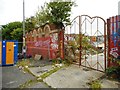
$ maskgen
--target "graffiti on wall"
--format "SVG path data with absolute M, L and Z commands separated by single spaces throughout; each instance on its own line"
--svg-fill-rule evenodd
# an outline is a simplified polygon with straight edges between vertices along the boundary
M 115 48 L 111 48 L 110 53 L 113 57 L 118 58 L 119 54 L 116 52 L 118 52 L 118 48 L 116 46 Z
M 111 40 L 113 41 L 115 47 L 116 46 L 120 46 L 120 29 L 118 29 L 118 32 L 113 32 L 111 36 Z
M 50 44 L 50 40 L 44 40 L 46 41 L 39 40 L 41 41 L 35 42 L 35 45 L 33 46 L 38 47 L 48 47 Z
M 60 40 L 64 40 L 60 38 L 63 37 L 61 36 L 65 34 L 59 34 L 59 33 L 64 31 L 62 30 L 58 30 L 61 32 L 58 32 L 57 26 L 54 24 L 47 24 L 43 27 L 38 27 L 40 28 L 33 30 L 35 31 L 28 32 L 26 35 L 26 42 L 27 42 L 26 44 L 28 48 L 27 50 L 27 54 L 30 55 L 35 56 L 35 54 L 39 54 L 43 56 L 43 58 L 47 58 L 52 59 L 56 58 L 56 54 L 55 53 L 59 51 L 60 51 L 60 45 L 61 45 L 62 45 L 61 47 L 62 49 L 64 44 L 62 44 L 64 43 L 60 44 L 60 43 L 59 44 Z M 63 49 L 62 50 L 63 52 Z
M 111 55 L 115 58 L 119 58 L 120 56 L 120 26 L 119 17 L 111 17 L 110 20 L 111 20 L 110 25 L 111 25 L 110 32 L 110 55 Z
M 39 39 L 39 40 L 34 43 L 34 47 L 42 49 L 44 48 L 43 52 L 45 50 L 47 50 L 47 53 L 49 53 L 49 60 L 51 58 L 55 58 L 56 57 L 55 53 L 57 49 L 58 51 L 58 37 L 56 33 L 53 34 L 48 37 L 40 38 Z M 41 52 L 42 52 L 42 51 L 41 50 Z
M 54 34 L 49 37 L 47 37 L 43 39 L 44 38 L 39 38 L 39 41 L 35 42 L 34 46 L 37 47 L 41 48 L 45 48 L 58 49 L 58 41 L 57 43 L 58 39 L 57 34 Z
M 51 44 L 50 45 L 51 49 L 58 49 L 58 35 L 59 34 L 55 33 L 50 35 L 51 39 Z

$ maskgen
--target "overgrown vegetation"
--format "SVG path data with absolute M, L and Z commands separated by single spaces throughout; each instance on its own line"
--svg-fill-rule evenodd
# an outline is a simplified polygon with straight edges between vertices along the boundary
M 81 44 L 82 46 L 81 45 L 82 50 L 82 52 L 81 50 L 82 56 L 80 57 L 84 58 L 88 58 L 87 57 L 90 53 L 92 55 L 99 54 L 101 51 L 96 47 L 91 44 L 90 43 L 90 38 L 86 36 L 83 34 L 84 35 L 76 34 L 74 35 L 73 35 L 71 40 L 67 41 L 67 45 L 66 43 L 64 49 L 65 47 L 65 60 L 68 60 L 70 63 L 75 62 L 79 62 L 80 52 L 80 35 L 82 37 L 81 40 Z
M 22 67 L 27 66 L 30 64 L 30 60 L 26 59 L 24 60 L 19 60 L 17 63 L 18 66 L 24 66 Z
M 100 83 L 97 79 L 96 81 L 91 82 L 90 88 L 93 90 L 101 90 L 101 88 L 102 88 Z
M 108 77 L 108 78 L 112 79 L 116 79 L 120 80 L 120 76 L 119 78 L 120 72 L 120 66 L 112 66 L 114 67 L 107 68 L 106 73 Z
M 53 59 L 52 61 L 53 65 L 58 64 L 63 64 L 64 66 L 68 66 L 72 64 L 73 61 L 72 60 L 65 57 L 67 59 Z
M 109 79 L 119 80 L 120 82 L 120 59 L 112 58 L 114 57 L 109 57 L 109 61 L 110 59 L 112 63 L 113 62 L 115 64 L 117 64 L 107 68 L 106 71 L 106 75 L 107 75 Z
M 41 75 L 40 78 L 43 79 L 49 76 L 60 69 L 59 67 L 55 67 L 55 68 Z

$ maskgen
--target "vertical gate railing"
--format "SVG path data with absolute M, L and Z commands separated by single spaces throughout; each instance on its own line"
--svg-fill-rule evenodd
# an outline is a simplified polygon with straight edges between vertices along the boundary
M 68 60 L 69 59 L 71 61 L 79 64 L 79 57 L 80 59 L 79 51 L 79 47 L 80 43 L 79 38 L 79 16 L 75 18 L 71 23 L 72 24 L 66 27 L 65 28 L 65 35 L 64 33 L 65 40 L 64 45 L 65 43 L 64 47 L 65 45 L 65 58 L 66 56 Z
M 80 56 L 82 59 L 80 61 L 82 66 L 88 67 L 94 69 L 101 71 L 105 71 L 106 67 L 106 23 L 104 19 L 100 17 L 96 16 L 95 17 L 91 17 L 87 15 L 81 15 L 81 26 L 80 24 L 81 29 L 80 32 L 82 36 L 81 36 L 82 38 L 80 42 L 81 43 L 80 52 L 82 49 L 82 54 L 81 52 Z
M 98 70 L 99 71 L 105 71 L 106 69 L 106 23 L 104 19 L 100 17 L 96 16 L 95 17 L 91 17 L 87 15 L 80 15 L 82 16 L 78 16 L 74 19 L 73 20 L 70 26 L 67 26 L 65 30 L 65 37 L 67 37 L 65 41 L 66 45 L 65 44 L 66 48 L 69 52 L 67 52 L 69 58 L 71 59 L 80 66 L 82 65 L 83 66 Z M 78 53 L 79 51 L 79 55 Z

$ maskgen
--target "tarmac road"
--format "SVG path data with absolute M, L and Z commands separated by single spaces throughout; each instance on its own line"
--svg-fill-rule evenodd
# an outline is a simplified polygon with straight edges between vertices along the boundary
M 17 68 L 19 67 L 13 66 L 4 66 L 6 67 L 0 67 L 1 68 L 2 68 L 2 88 L 18 88 L 20 85 L 25 83 L 26 81 L 34 79 L 35 77 L 30 74 L 26 73 L 23 73 L 23 71 L 21 71 Z

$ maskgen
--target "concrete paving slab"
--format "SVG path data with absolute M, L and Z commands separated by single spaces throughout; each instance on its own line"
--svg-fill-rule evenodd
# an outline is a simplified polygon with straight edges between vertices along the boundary
M 32 67 L 28 68 L 32 74 L 36 76 L 37 77 L 38 77 L 44 73 L 49 71 L 52 70 L 52 65 L 46 65 L 48 66 L 40 67 Z
M 36 83 L 26 88 L 49 88 L 47 85 L 42 82 L 37 82 L 39 83 Z
M 47 60 L 30 60 L 30 64 L 27 66 L 32 67 L 37 67 L 41 66 L 42 67 L 48 65 L 52 65 L 52 61 L 45 59 Z
M 54 73 L 48 77 L 44 79 L 44 83 L 45 82 L 50 86 L 53 88 L 88 88 L 90 87 L 86 84 L 91 80 L 94 80 L 104 75 L 104 73 L 93 70 L 86 71 L 82 69 L 85 67 L 80 67 L 80 69 L 78 65 L 71 65 L 71 66 L 63 68 L 64 69 L 61 69 L 58 71 Z
M 106 79 L 102 79 L 101 82 L 101 87 L 104 88 L 120 88 L 119 85 L 120 83 L 119 82 Z

